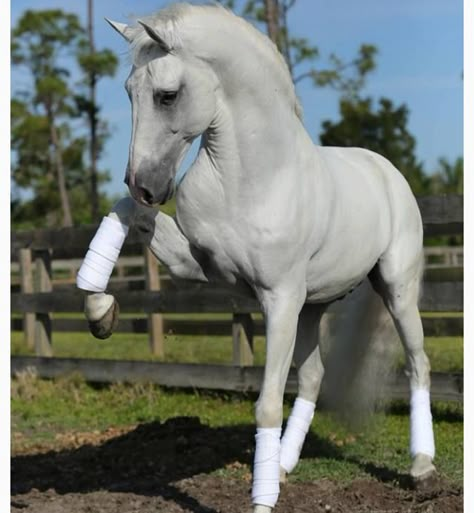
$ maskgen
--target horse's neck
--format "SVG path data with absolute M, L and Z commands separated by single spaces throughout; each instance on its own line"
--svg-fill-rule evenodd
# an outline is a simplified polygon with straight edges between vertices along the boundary
M 313 144 L 295 112 L 290 108 L 285 100 L 276 98 L 272 102 L 266 97 L 253 96 L 254 98 L 233 96 L 233 101 L 226 101 L 227 95 L 223 92 L 218 97 L 218 106 L 215 118 L 204 136 L 201 157 L 212 170 L 220 176 L 223 185 L 241 189 L 246 186 L 263 188 L 283 174 L 297 173 L 302 161 L 306 158 L 313 158 Z
M 244 182 L 253 182 L 256 174 L 261 185 L 280 171 L 293 172 L 297 166 L 295 162 L 303 155 L 311 153 L 313 145 L 296 113 L 297 101 L 289 74 L 283 68 L 283 62 L 274 49 L 261 35 L 233 16 L 213 9 L 199 10 L 203 18 L 198 25 L 203 26 L 210 25 L 205 38 L 194 35 L 194 50 L 197 56 L 209 65 L 219 81 L 216 116 L 205 134 L 200 161 L 225 177 L 222 183 L 231 183 L 238 179 Z

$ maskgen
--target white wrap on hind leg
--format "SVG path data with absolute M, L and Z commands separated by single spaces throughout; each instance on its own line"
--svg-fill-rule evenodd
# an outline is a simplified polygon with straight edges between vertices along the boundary
M 285 431 L 281 441 L 281 445 L 280 466 L 288 473 L 292 471 L 298 462 L 304 440 L 311 424 L 314 415 L 315 403 L 301 398 L 296 398 L 290 417 L 289 417 Z
M 433 433 L 432 418 L 430 407 L 430 394 L 428 389 L 417 388 L 411 390 L 410 415 L 410 452 L 413 457 L 419 454 L 424 454 L 434 458 L 435 452 L 434 435 Z

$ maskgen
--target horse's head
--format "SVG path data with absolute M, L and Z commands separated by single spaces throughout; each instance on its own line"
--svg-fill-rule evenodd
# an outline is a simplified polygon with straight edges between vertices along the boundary
M 182 160 L 192 141 L 208 128 L 215 114 L 216 108 L 215 92 L 217 83 L 216 78 L 209 67 L 194 57 L 182 47 L 183 41 L 173 34 L 169 23 L 152 26 L 152 22 L 140 22 L 136 28 L 107 20 L 113 27 L 132 44 L 133 66 L 125 84 L 132 106 L 132 132 L 129 153 L 129 159 L 125 180 L 133 197 L 142 204 L 151 205 L 169 200 L 173 194 L 175 186 L 175 176 Z

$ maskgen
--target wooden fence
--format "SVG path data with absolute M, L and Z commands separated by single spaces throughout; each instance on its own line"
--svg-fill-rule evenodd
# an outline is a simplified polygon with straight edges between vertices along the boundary
M 227 334 L 232 335 L 233 361 L 226 366 L 59 358 L 52 358 L 53 352 L 52 334 L 56 331 L 87 331 L 86 319 L 51 319 L 51 312 L 83 312 L 83 293 L 70 284 L 70 276 L 54 276 L 52 263 L 58 260 L 80 263 L 96 230 L 96 225 L 77 228 L 13 233 L 11 248 L 12 269 L 18 268 L 18 285 L 12 280 L 12 312 L 22 314 L 22 318 L 12 318 L 12 330 L 23 330 L 28 347 L 35 349 L 36 357 L 12 357 L 12 374 L 31 365 L 42 375 L 48 377 L 75 370 L 84 374 L 87 379 L 103 381 L 133 381 L 145 379 L 167 386 L 197 387 L 240 390 L 258 390 L 263 369 L 253 366 L 253 337 L 264 333 L 263 322 L 251 316 L 260 310 L 256 301 L 224 290 L 206 286 L 174 287 L 166 276 L 160 276 L 157 263 L 148 250 L 142 246 L 137 233 L 131 230 L 121 254 L 135 257 L 134 263 L 142 265 L 140 275 L 126 276 L 126 271 L 121 268 L 111 280 L 109 288 L 119 301 L 121 311 L 146 314 L 143 319 L 121 319 L 118 332 L 149 333 L 150 349 L 155 355 L 163 355 L 163 333 L 220 335 Z M 463 196 L 438 196 L 418 198 L 424 224 L 425 237 L 461 234 L 463 226 Z M 462 300 L 463 294 L 462 274 L 434 275 L 427 271 L 420 308 L 426 312 L 460 312 L 463 308 Z M 462 400 L 462 374 L 441 375 L 433 374 L 433 398 Z M 451 335 L 462 335 L 463 329 L 462 317 L 423 317 L 425 334 L 430 336 Z M 231 320 L 196 321 L 192 320 L 162 320 L 162 313 L 221 313 L 232 314 Z M 408 389 L 407 380 L 400 376 L 390 393 L 395 397 L 407 397 Z M 288 383 L 287 392 L 295 392 L 295 377 L 292 370 Z

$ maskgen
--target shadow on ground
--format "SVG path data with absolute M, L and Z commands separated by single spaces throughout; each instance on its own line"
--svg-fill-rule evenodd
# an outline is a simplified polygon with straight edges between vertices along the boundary
M 182 510 L 197 513 L 214 513 L 218 511 L 202 503 L 202 496 L 175 483 L 231 465 L 245 468 L 243 464 L 251 465 L 253 457 L 255 425 L 242 425 L 214 428 L 201 424 L 198 418 L 188 417 L 176 417 L 163 423 L 155 422 L 141 424 L 133 430 L 97 445 L 83 445 L 77 448 L 13 457 L 11 465 L 12 495 L 17 496 L 24 494 L 47 493 L 53 490 L 57 494 L 87 494 L 95 492 L 132 494 L 136 496 L 159 497 L 174 504 Z M 343 455 L 340 449 L 329 441 L 310 433 L 305 444 L 304 456 L 308 458 L 319 457 L 343 460 Z M 398 480 L 402 488 L 408 482 L 407 477 L 388 467 L 377 466 L 350 459 L 381 482 Z M 251 490 L 248 481 L 242 493 L 246 495 L 245 489 Z M 206 498 L 212 495 L 212 490 L 208 488 Z

